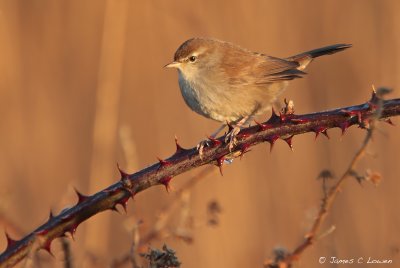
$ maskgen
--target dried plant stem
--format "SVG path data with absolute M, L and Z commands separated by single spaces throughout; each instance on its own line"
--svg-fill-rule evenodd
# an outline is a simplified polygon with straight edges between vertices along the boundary
M 134 257 L 137 250 L 146 245 L 159 238 L 164 231 L 166 227 L 167 221 L 178 202 L 181 198 L 183 194 L 193 188 L 197 183 L 206 178 L 212 173 L 216 170 L 207 168 L 208 169 L 204 169 L 194 176 L 189 179 L 180 189 L 176 191 L 167 205 L 162 208 L 158 214 L 160 215 L 156 223 L 154 224 L 152 229 L 136 243 L 134 241 L 130 252 L 126 253 L 120 258 L 116 259 L 112 262 L 111 267 L 114 268 L 123 267 L 127 263 L 133 259 L 135 261 L 133 267 L 138 266 Z M 138 231 L 136 227 L 135 232 Z
M 369 129 L 362 145 L 352 159 L 350 165 L 337 182 L 333 187 L 331 187 L 327 195 L 323 198 L 321 207 L 317 216 L 309 232 L 307 233 L 305 241 L 298 246 L 293 252 L 285 257 L 281 262 L 290 265 L 294 261 L 298 260 L 301 254 L 318 239 L 318 234 L 327 216 L 330 211 L 336 197 L 347 178 L 351 177 L 351 174 L 356 165 L 365 153 L 367 146 L 371 139 L 372 135 L 372 129 Z

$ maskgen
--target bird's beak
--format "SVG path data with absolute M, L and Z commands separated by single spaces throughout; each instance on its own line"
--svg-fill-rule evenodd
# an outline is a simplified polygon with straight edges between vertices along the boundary
M 180 66 L 180 62 L 179 62 L 176 61 L 172 62 L 164 66 L 164 67 L 169 68 L 178 68 Z

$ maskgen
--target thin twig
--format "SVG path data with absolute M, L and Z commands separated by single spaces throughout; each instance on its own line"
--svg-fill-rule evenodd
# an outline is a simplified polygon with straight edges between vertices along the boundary
M 66 238 L 64 237 L 61 239 L 62 249 L 64 253 L 64 268 L 72 268 L 73 266 L 72 261 L 72 257 L 70 245 L 70 241 Z

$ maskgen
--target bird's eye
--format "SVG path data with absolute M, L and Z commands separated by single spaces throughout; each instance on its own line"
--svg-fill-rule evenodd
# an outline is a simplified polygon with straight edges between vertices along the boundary
M 189 59 L 189 61 L 193 63 L 194 62 L 198 59 L 197 58 L 196 56 L 190 56 Z

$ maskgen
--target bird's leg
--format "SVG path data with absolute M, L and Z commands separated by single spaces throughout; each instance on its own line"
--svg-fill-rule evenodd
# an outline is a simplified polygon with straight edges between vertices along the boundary
M 252 116 L 253 115 L 249 115 L 244 117 L 238 121 L 232 124 L 233 128 L 226 135 L 225 139 L 225 143 L 229 143 L 229 150 L 232 151 L 233 147 L 236 145 L 237 141 L 236 137 L 240 131 L 242 126 L 244 125 L 251 120 Z M 204 148 L 210 145 L 208 140 L 203 140 L 196 147 L 199 152 L 200 158 L 202 158 Z M 231 124 L 227 122 L 226 124 L 222 124 L 210 137 L 212 138 L 216 138 L 219 133 L 225 128 L 225 126 Z
M 229 149 L 231 152 L 234 146 L 235 146 L 237 142 L 237 138 L 236 137 L 239 133 L 243 125 L 250 120 L 251 116 L 245 116 L 233 125 L 233 127 L 229 133 L 228 132 L 225 138 L 225 143 L 228 143 L 229 141 Z
M 222 124 L 210 137 L 212 138 L 216 138 L 219 133 L 226 127 L 226 124 Z
M 204 147 L 206 147 L 210 145 L 209 142 L 209 140 L 203 140 L 196 147 L 199 152 L 200 158 L 202 158 L 203 154 Z M 222 124 L 210 137 L 212 138 L 216 138 L 219 133 L 225 128 L 226 124 Z

